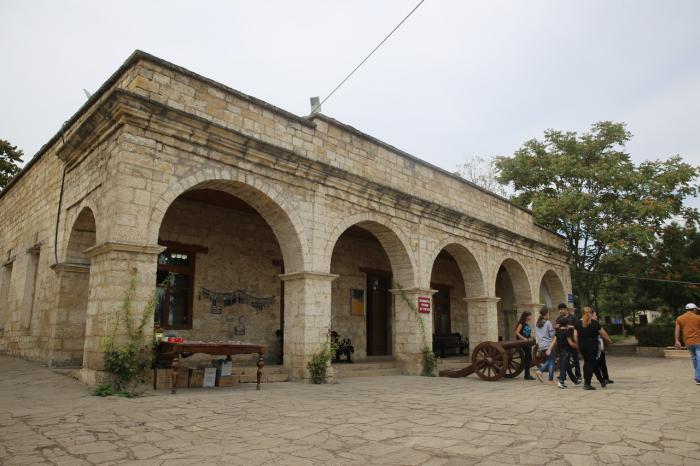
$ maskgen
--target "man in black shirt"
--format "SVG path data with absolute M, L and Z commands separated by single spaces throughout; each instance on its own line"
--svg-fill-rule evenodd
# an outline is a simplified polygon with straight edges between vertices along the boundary
M 555 326 L 555 337 L 556 345 L 560 358 L 560 371 L 558 385 L 559 388 L 563 389 L 567 388 L 565 382 L 567 373 L 574 384 L 580 383 L 580 379 L 576 377 L 571 371 L 570 362 L 572 356 L 572 352 L 575 348 L 573 333 L 573 328 L 570 328 L 567 307 L 560 303 L 559 308 L 560 317 L 556 321 Z
M 570 336 L 574 339 L 574 330 L 580 333 L 581 327 L 581 321 L 575 317 L 574 309 L 572 308 L 568 310 L 567 323 L 570 329 Z M 571 353 L 572 361 L 572 365 L 574 369 L 575 375 L 577 380 L 581 380 L 581 368 L 579 360 L 579 353 L 576 348 L 572 348 Z M 558 306 L 565 306 L 563 303 Z

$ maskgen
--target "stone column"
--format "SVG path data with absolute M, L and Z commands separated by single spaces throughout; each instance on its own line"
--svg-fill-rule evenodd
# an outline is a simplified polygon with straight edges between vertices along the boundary
M 329 340 L 329 334 L 331 322 L 331 283 L 339 276 L 334 274 L 315 272 L 294 272 L 280 275 L 280 279 L 285 282 L 284 339 L 284 365 L 287 369 L 291 378 L 295 380 L 309 380 L 309 372 L 307 368 L 308 362 L 314 354 L 318 353 Z M 333 374 L 332 369 L 329 365 L 327 372 L 327 377 L 332 380 Z
M 136 287 L 131 298 L 131 312 L 133 321 L 138 323 L 156 287 L 157 256 L 165 248 L 157 245 L 143 245 L 127 243 L 108 242 L 96 246 L 85 251 L 91 259 L 89 283 L 89 294 L 86 320 L 83 365 L 81 372 L 81 380 L 90 386 L 110 380 L 108 374 L 104 371 L 103 350 L 103 339 L 112 333 L 115 319 L 122 311 L 124 300 L 132 279 Z M 145 338 L 150 340 L 153 328 L 153 317 L 146 323 Z M 116 335 L 124 335 L 121 325 Z
M 393 355 L 398 367 L 403 374 L 414 375 L 420 375 L 423 369 L 423 348 L 425 344 L 432 351 L 433 320 L 432 311 L 432 296 L 437 290 L 412 288 L 413 289 L 393 289 L 389 291 L 393 294 L 394 307 L 394 313 L 392 324 Z M 430 299 L 431 314 L 418 314 L 418 297 L 426 297 Z M 424 335 L 421 330 L 419 320 L 423 323 Z
M 498 319 L 497 304 L 501 299 L 497 297 L 482 296 L 478 297 L 464 298 L 468 305 L 467 309 L 469 330 L 469 341 L 470 351 L 473 351 L 478 344 L 487 341 L 498 342 Z
M 82 365 L 85 339 L 85 327 L 88 299 L 89 275 L 90 269 L 89 264 L 60 263 L 52 265 L 57 279 L 58 289 L 55 307 L 51 314 L 49 327 L 51 331 L 49 342 L 50 355 L 49 366 L 73 366 Z

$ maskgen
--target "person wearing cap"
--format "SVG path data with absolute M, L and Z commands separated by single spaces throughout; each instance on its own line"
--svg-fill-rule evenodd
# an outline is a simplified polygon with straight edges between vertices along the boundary
M 682 332 L 683 339 L 687 348 L 690 353 L 694 369 L 694 379 L 696 384 L 700 386 L 700 316 L 698 307 L 693 303 L 689 303 L 685 306 L 686 312 L 676 319 L 675 332 L 675 346 L 681 348 L 680 336 Z

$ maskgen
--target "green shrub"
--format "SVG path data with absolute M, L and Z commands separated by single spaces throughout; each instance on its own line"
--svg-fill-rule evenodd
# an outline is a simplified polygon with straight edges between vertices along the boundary
M 433 351 L 426 346 L 422 347 L 423 359 L 423 365 L 421 375 L 423 376 L 434 377 L 438 362 L 437 358 Z
M 140 319 L 135 323 L 132 314 L 132 297 L 135 291 L 136 284 L 135 271 L 131 279 L 120 310 L 115 317 L 111 334 L 103 339 L 103 345 L 105 369 L 113 375 L 113 384 L 99 385 L 92 393 L 97 396 L 108 396 L 113 395 L 129 397 L 136 396 L 136 386 L 145 370 L 151 363 L 152 359 L 153 339 L 146 338 L 145 333 L 146 326 L 151 320 L 155 309 L 156 299 L 155 290 L 150 298 Z
M 606 324 L 602 326 L 606 329 L 606 330 L 609 335 L 622 335 L 622 324 Z M 633 335 L 635 330 L 634 327 L 628 324 L 624 324 L 628 335 Z
M 644 326 L 638 326 L 635 333 L 639 346 L 662 347 L 673 346 L 675 342 L 674 330 L 674 326 L 664 325 L 648 325 Z
M 320 352 L 313 355 L 311 359 L 307 364 L 307 368 L 309 369 L 311 380 L 314 384 L 319 384 L 326 383 L 326 371 L 328 363 L 335 355 L 337 347 L 331 343 L 325 343 Z

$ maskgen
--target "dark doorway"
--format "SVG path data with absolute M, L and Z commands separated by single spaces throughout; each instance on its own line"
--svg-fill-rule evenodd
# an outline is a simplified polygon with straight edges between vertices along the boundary
M 438 291 L 433 295 L 433 303 L 434 333 L 437 335 L 447 335 L 451 334 L 451 319 L 450 296 L 450 290 L 451 286 L 447 285 L 431 284 L 431 288 L 432 288 Z
M 367 308 L 366 313 L 367 335 L 367 356 L 373 356 L 386 355 L 390 354 L 389 349 L 389 334 L 390 330 L 389 321 L 389 292 L 390 276 L 386 274 L 374 272 L 367 272 Z

